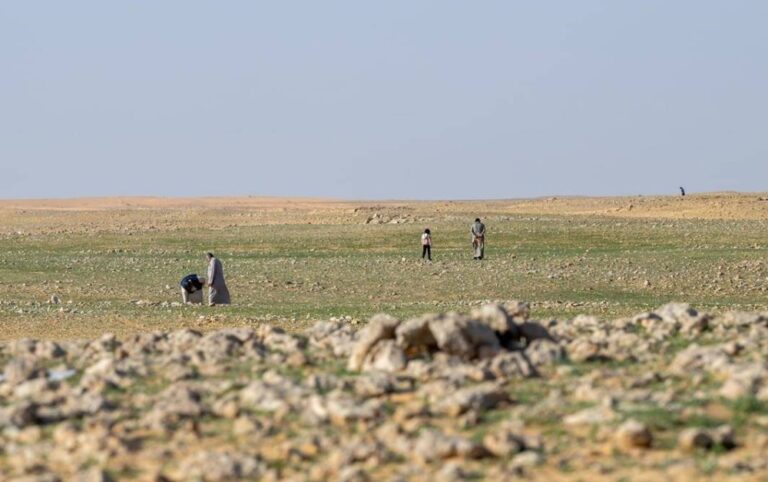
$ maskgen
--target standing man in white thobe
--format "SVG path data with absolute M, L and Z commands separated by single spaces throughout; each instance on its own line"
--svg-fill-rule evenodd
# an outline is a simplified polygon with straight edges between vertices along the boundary
M 209 286 L 209 306 L 213 306 L 221 304 L 230 304 L 230 295 L 225 282 L 222 264 L 211 252 L 205 253 L 208 261 L 208 268 L 206 284 Z

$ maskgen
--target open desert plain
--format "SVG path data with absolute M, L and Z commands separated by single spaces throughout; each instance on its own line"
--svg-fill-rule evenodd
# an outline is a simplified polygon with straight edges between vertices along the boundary
M 351 201 L 263 198 L 125 198 L 0 201 L 0 459 L 0 480 L 312 480 L 582 480 L 587 481 L 768 480 L 768 194 L 711 193 L 681 197 L 557 198 L 485 201 Z M 205 277 L 207 250 L 222 260 L 233 303 L 228 306 L 182 305 L 178 280 L 193 272 Z M 469 229 L 476 216 L 487 226 L 486 259 L 473 261 Z M 433 234 L 433 262 L 421 260 L 420 234 L 428 226 Z

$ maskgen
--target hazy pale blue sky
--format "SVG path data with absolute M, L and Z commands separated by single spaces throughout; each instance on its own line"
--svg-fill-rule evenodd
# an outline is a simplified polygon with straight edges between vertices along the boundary
M 72 1 L 2 1 L 0 14 L 0 198 L 119 195 L 294 195 L 351 198 L 504 198 L 559 194 L 611 194 L 674 193 L 681 183 L 691 191 L 768 189 L 768 1 L 712 0 L 412 1 Z

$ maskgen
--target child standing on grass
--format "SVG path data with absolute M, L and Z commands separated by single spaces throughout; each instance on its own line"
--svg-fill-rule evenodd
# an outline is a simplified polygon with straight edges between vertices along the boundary
M 421 237 L 422 251 L 422 259 L 426 258 L 431 262 L 431 250 L 432 242 L 430 229 L 427 227 Z

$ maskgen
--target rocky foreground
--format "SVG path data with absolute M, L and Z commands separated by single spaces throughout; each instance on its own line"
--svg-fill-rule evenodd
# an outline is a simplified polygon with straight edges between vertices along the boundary
M 85 343 L 20 340 L 0 345 L 4 368 L 0 391 L 0 480 L 344 480 L 505 480 L 515 478 L 538 480 L 632 480 L 765 479 L 768 475 L 768 315 L 733 313 L 714 316 L 677 303 L 632 318 L 607 321 L 584 315 L 568 321 L 531 322 L 526 303 L 487 304 L 470 314 L 446 313 L 402 321 L 385 315 L 374 316 L 362 329 L 340 320 L 321 321 L 299 336 L 268 325 L 200 333 L 189 329 L 166 333 L 144 333 L 122 341 L 109 334 Z

